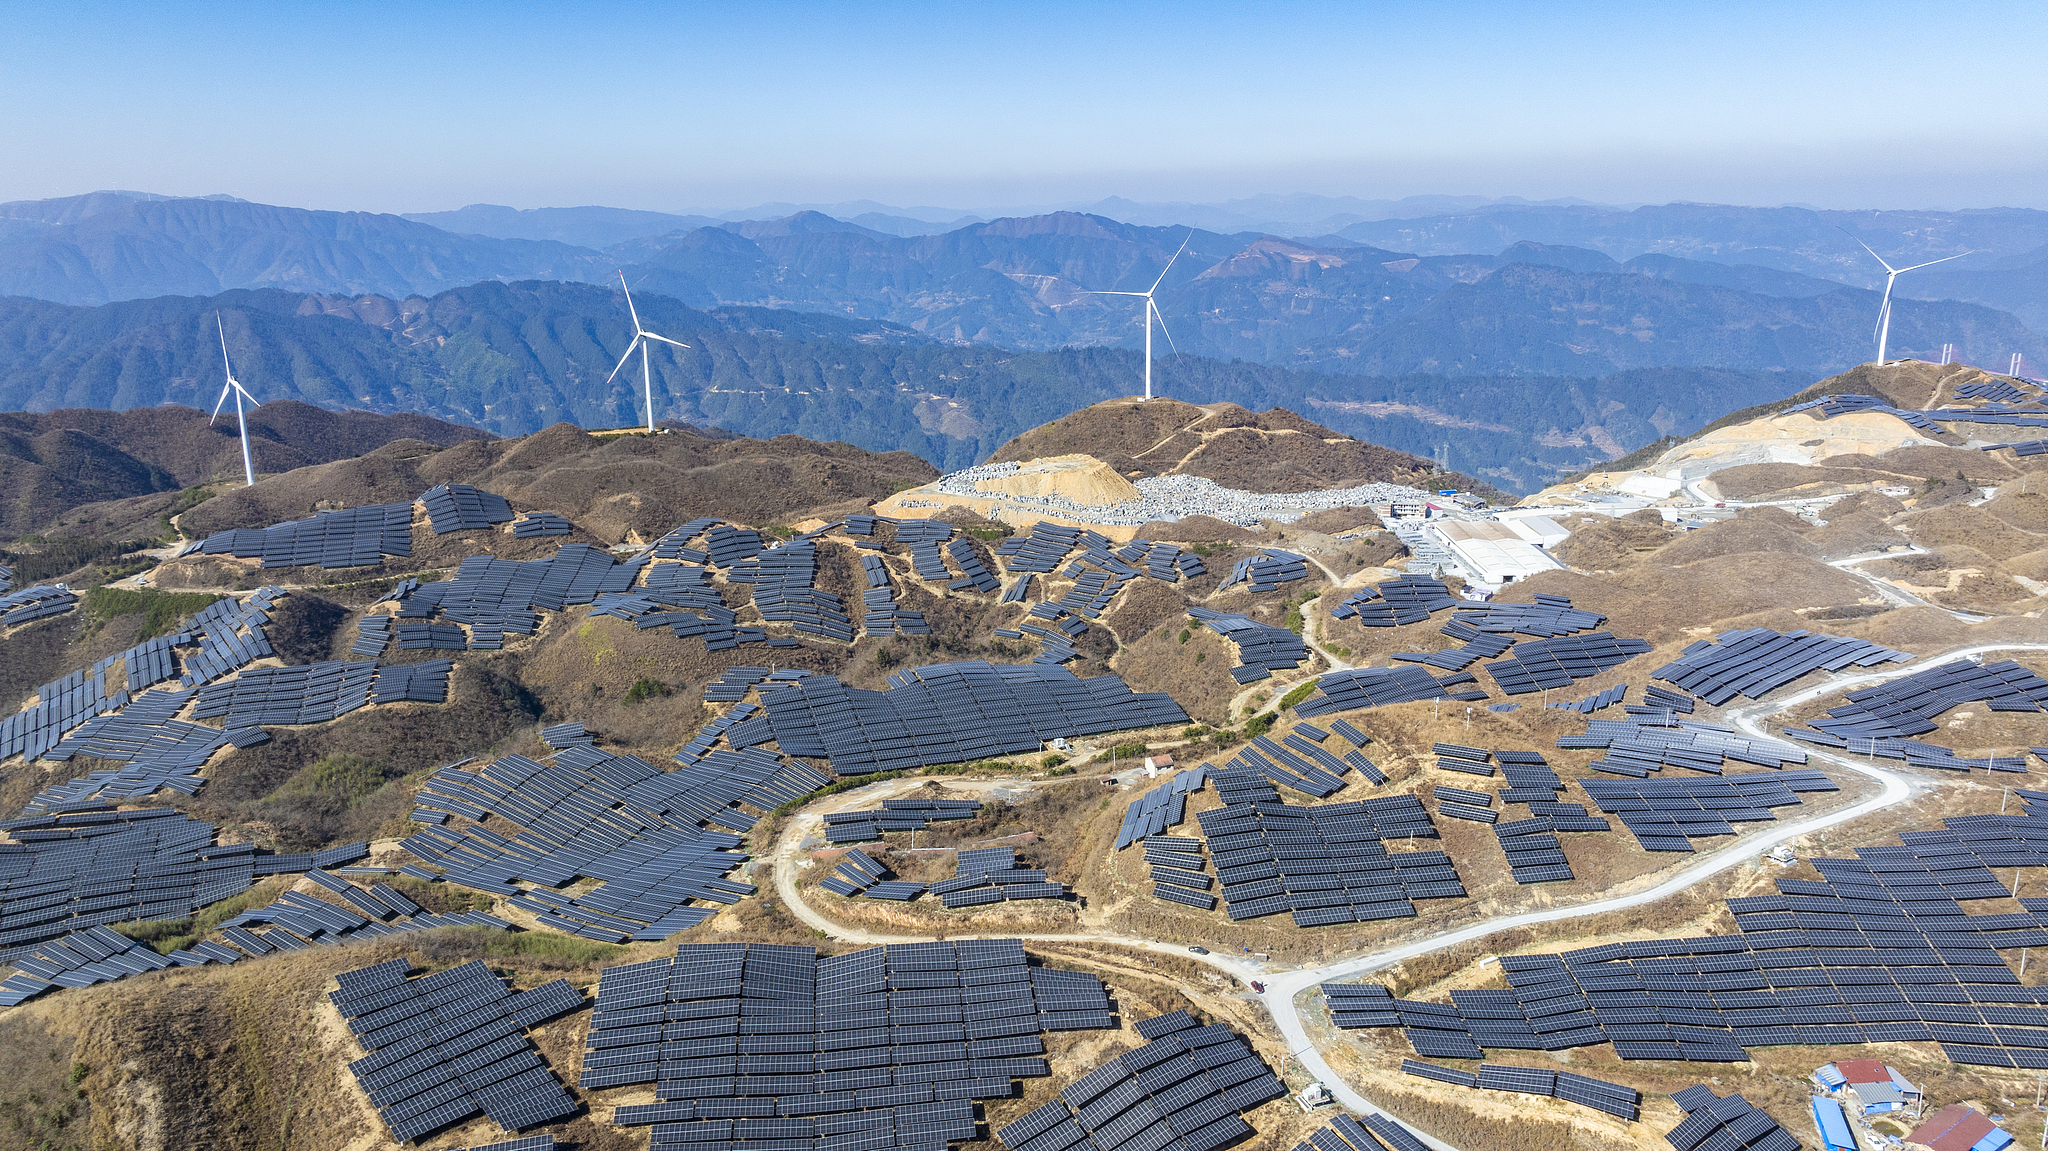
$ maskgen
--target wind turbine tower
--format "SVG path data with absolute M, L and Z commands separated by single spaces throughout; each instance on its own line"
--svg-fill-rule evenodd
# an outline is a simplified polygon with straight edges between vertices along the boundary
M 1875 333 L 1878 343 L 1876 362 L 1882 364 L 1886 362 L 1891 301 L 1896 280 L 1901 274 L 1958 258 L 1972 253 L 1966 252 L 1917 265 L 1900 268 L 1894 268 L 1866 244 L 1857 238 L 1858 243 L 1886 269 L 1888 276 Z
M 1154 294 L 1173 264 L 1191 241 L 1192 233 L 1191 229 L 1184 241 L 1150 288 L 1143 292 L 1113 291 L 1097 291 L 1090 294 L 1142 297 L 1145 301 L 1144 310 L 1145 333 L 1144 372 L 1144 392 L 1143 399 L 1148 400 L 1153 397 L 1152 380 L 1153 353 L 1152 348 L 1152 324 L 1156 318 L 1161 332 L 1166 335 L 1170 346 L 1177 354 L 1177 347 L 1174 343 L 1154 300 Z
M 261 406 L 233 376 L 231 362 L 225 345 L 224 328 L 218 311 L 216 319 L 223 357 L 226 380 L 223 390 L 209 421 L 209 427 L 216 421 L 224 404 L 232 392 L 236 401 L 242 454 L 245 467 L 245 482 L 248 487 L 254 484 L 253 466 L 247 433 L 246 418 L 243 401 L 247 399 L 250 406 Z
M 620 272 L 621 283 L 635 330 L 634 337 L 606 382 L 610 383 L 624 366 L 636 347 L 640 350 L 643 370 L 643 387 L 646 405 L 647 430 L 651 435 L 655 430 L 655 420 L 651 394 L 651 372 L 648 359 L 648 341 L 657 341 L 687 349 L 688 345 L 646 330 L 639 320 L 622 272 Z

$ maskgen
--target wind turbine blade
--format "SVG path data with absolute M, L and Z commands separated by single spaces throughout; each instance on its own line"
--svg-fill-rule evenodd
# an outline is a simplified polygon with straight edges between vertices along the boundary
M 248 400 L 250 406 L 260 406 L 261 402 L 244 388 L 239 382 L 232 382 L 235 391 Z
M 637 316 L 637 311 L 631 299 L 630 293 L 622 270 L 620 276 L 622 286 L 636 332 L 636 335 L 642 332 L 642 328 Z
M 630 342 L 628 347 L 611 373 L 607 378 L 607 383 L 611 382 L 625 365 L 635 349 L 641 344 L 641 336 L 637 332 L 635 338 Z
M 216 421 L 221 410 L 230 394 L 234 385 L 231 380 L 224 388 L 209 421 L 209 427 Z
M 688 344 L 678 341 L 650 332 L 643 332 L 642 337 L 646 339 L 655 340 L 670 344 L 682 348 L 690 348 Z
M 1148 304 L 1153 318 L 1157 320 L 1161 331 L 1167 338 L 1171 349 L 1178 355 L 1178 350 L 1164 321 L 1163 316 L 1148 296 Z
M 224 336 L 224 328 L 219 311 L 216 315 L 217 325 L 224 364 L 224 369 L 228 378 L 232 380 L 232 371 Z
M 1085 294 L 1128 296 L 1143 297 L 1150 295 L 1146 293 L 1123 291 L 1089 291 Z
M 1966 252 L 1904 268 L 1898 269 L 1900 273 L 1910 271 L 1959 258 L 1973 252 Z
M 1900 269 L 1894 269 L 1878 254 L 1859 238 L 1850 233 L 1845 229 L 1838 226 L 1839 230 L 1863 247 L 1871 255 L 1889 272 L 1895 274 Z
M 1150 290 L 1143 294 L 1149 297 L 1158 287 L 1173 264 L 1187 247 L 1192 237 L 1192 229 L 1190 229 L 1181 246 L 1163 269 Z

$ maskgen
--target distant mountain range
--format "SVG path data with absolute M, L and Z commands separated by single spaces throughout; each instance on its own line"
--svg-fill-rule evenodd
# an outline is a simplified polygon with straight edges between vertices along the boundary
M 1129 299 L 1090 293 L 1147 288 L 1185 238 L 1189 247 L 1159 289 L 1172 350 L 1331 372 L 1588 375 L 1659 365 L 1830 374 L 1869 356 L 1871 261 L 1838 226 L 1852 227 L 1903 259 L 1980 246 L 1996 250 L 1906 277 L 1891 344 L 1898 354 L 1931 357 L 1950 342 L 1970 361 L 2001 367 L 2015 350 L 2044 363 L 2026 318 L 2048 327 L 2048 254 L 2048 213 L 2020 211 L 1857 214 L 1679 205 L 1625 211 L 1597 206 L 1490 203 L 1449 215 L 1364 221 L 1311 240 L 1121 223 L 1103 216 L 1067 213 L 976 222 L 934 234 L 900 235 L 938 225 L 870 212 L 851 221 L 808 210 L 769 220 L 728 220 L 603 208 L 517 210 L 483 205 L 416 218 L 298 210 L 219 199 L 158 200 L 129 192 L 0 205 L 0 294 L 85 304 L 168 295 L 206 296 L 242 286 L 332 295 L 430 296 L 484 280 L 610 281 L 622 267 L 633 286 L 704 308 L 738 305 L 820 312 L 895 324 L 942 341 L 1041 350 L 1077 345 L 1141 346 L 1138 312 Z M 1936 286 L 1955 300 L 1913 301 Z
M 0 300 L 0 409 L 142 408 L 171 402 L 209 410 L 222 380 L 212 316 L 222 314 L 240 378 L 265 402 L 294 398 L 326 408 L 418 413 L 518 436 L 564 420 L 592 428 L 630 425 L 644 419 L 635 364 L 605 382 L 631 334 L 620 295 L 604 286 L 532 281 L 476 284 L 427 298 L 336 297 L 263 290 L 80 307 L 19 299 Z M 651 360 L 657 416 L 764 437 L 792 433 L 879 450 L 908 450 L 948 470 L 979 462 L 1017 433 L 1085 405 L 1136 392 L 1142 368 L 1139 355 L 1123 349 L 1073 349 L 1033 352 L 944 344 L 883 321 L 726 305 L 699 311 L 656 293 L 635 300 L 651 328 L 694 345 L 689 351 L 662 349 Z M 1178 354 L 1160 359 L 1155 379 L 1160 393 L 1196 402 L 1230 400 L 1255 409 L 1285 407 L 1362 439 L 1430 457 L 1447 444 L 1453 467 L 1521 491 L 1802 386 L 1807 377 L 1775 372 L 1664 368 L 1545 376 L 1335 375 Z

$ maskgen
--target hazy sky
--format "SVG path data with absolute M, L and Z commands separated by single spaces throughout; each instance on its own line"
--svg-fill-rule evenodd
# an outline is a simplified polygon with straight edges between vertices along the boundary
M 1430 193 L 1869 207 L 2048 206 L 2048 105 L 2030 74 L 2048 26 L 2048 4 L 1535 3 L 841 4 L 248 4 L 9 4 L 0 39 L 0 199 L 40 198 L 114 187 L 328 208 L 426 212 L 482 201 L 520 206 L 603 204 L 679 211 L 856 198 L 979 209 L 1121 196 L 1142 200 L 1215 200 L 1268 192 L 1385 197 Z

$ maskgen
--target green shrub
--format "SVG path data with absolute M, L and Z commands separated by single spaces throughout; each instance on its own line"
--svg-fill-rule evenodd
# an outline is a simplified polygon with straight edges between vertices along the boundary
M 658 696 L 666 697 L 672 694 L 672 689 L 666 684 L 647 678 L 642 678 L 635 681 L 626 694 L 623 701 L 627 705 L 633 705 Z
M 1283 696 L 1276 710 L 1284 710 L 1293 707 L 1300 702 L 1306 699 L 1316 690 L 1319 685 L 1318 681 L 1312 679 L 1296 686 Z
M 1245 738 L 1252 738 L 1269 733 L 1276 717 L 1271 713 L 1262 713 L 1247 721 L 1243 728 Z
M 887 771 L 843 779 L 819 788 L 808 794 L 780 805 L 773 810 L 776 816 L 785 816 L 792 813 L 809 801 L 845 791 L 874 782 L 902 778 L 905 773 L 901 771 Z
M 1182 644 L 1186 644 L 1190 639 L 1192 635 L 1191 629 L 1184 628 L 1179 634 L 1178 640 Z
M 145 617 L 137 641 L 173 633 L 184 618 L 225 597 L 210 593 L 120 589 L 96 586 L 88 591 L 85 598 L 87 617 L 99 625 L 115 617 L 139 613 Z

